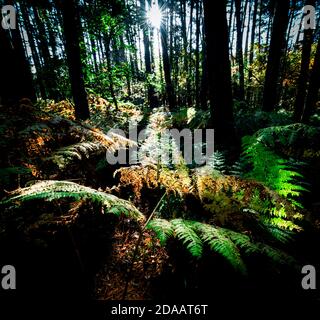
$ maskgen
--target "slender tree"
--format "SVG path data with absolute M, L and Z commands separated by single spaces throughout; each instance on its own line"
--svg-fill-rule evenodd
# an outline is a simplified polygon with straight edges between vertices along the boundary
M 306 99 L 306 101 L 305 108 L 303 113 L 302 120 L 303 122 L 307 122 L 312 114 L 315 110 L 316 102 L 318 101 L 320 85 L 320 37 L 319 35 L 318 41 L 317 48 L 314 60 L 313 66 L 310 77 L 308 92 Z
M 149 32 L 149 28 L 147 24 L 143 24 L 142 27 L 143 34 L 144 54 L 145 66 L 147 82 L 148 100 L 149 104 L 151 108 L 157 107 L 158 103 L 155 93 L 155 88 L 151 81 L 153 74 L 151 57 L 150 44 Z M 141 12 L 142 17 L 145 17 L 146 13 L 145 2 L 145 0 L 140 0 L 140 4 Z
M 215 4 L 215 15 L 213 18 L 210 9 L 210 0 L 203 0 L 204 10 L 205 32 L 206 43 L 208 76 L 209 94 L 211 113 L 211 118 L 210 123 L 215 130 L 215 141 L 218 145 L 222 145 L 227 148 L 234 143 L 234 139 L 235 135 L 234 131 L 232 94 L 231 81 L 231 69 L 229 55 L 228 29 L 226 15 L 226 1 L 217 1 Z
M 243 51 L 243 27 L 242 29 L 243 22 L 241 10 L 241 0 L 235 0 L 235 9 L 236 19 L 237 39 L 237 43 L 236 58 L 239 69 L 239 80 L 238 97 L 240 100 L 244 100 L 244 72 Z
M 160 29 L 161 41 L 162 51 L 162 55 L 164 74 L 166 85 L 166 94 L 169 106 L 171 110 L 175 109 L 176 105 L 176 99 L 173 85 L 171 75 L 171 67 L 169 55 L 168 50 L 168 42 L 167 29 L 165 21 L 161 23 Z M 164 0 L 160 0 L 159 3 L 160 7 L 164 7 Z
M 313 41 L 313 31 L 310 27 L 310 29 L 304 29 L 304 34 L 302 50 L 302 54 L 300 72 L 298 81 L 297 92 L 294 109 L 294 119 L 299 122 L 302 118 L 304 107 L 306 95 L 307 84 L 309 72 L 310 59 L 311 53 L 311 49 Z M 306 0 L 305 5 L 310 5 L 315 6 L 315 0 Z
M 272 111 L 278 103 L 279 96 L 278 95 L 278 91 L 281 61 L 283 55 L 283 51 L 285 47 L 286 33 L 287 28 L 288 24 L 288 18 L 289 6 L 290 0 L 276 0 L 275 7 L 275 15 L 273 21 L 271 40 L 270 45 L 265 80 L 263 98 L 263 111 Z
M 252 86 L 252 80 L 253 72 L 252 67 L 254 56 L 255 37 L 256 33 L 255 34 L 256 28 L 257 16 L 258 4 L 258 0 L 254 0 L 254 4 L 253 17 L 251 33 L 251 44 L 249 52 L 249 64 L 248 79 L 248 83 L 247 100 L 249 104 L 251 99 L 252 93 L 252 89 L 251 84 Z
M 32 100 L 35 100 L 35 95 L 30 67 L 26 56 L 19 28 L 6 30 L 0 26 L 0 61 L 2 61 L 0 87 L 0 103 L 11 104 L 15 104 L 22 98 L 28 98 Z M 13 1 L 8 1 L 9 4 L 13 5 Z
M 61 4 L 62 9 L 64 33 L 65 37 L 65 46 L 70 77 L 71 83 L 72 93 L 74 101 L 76 118 L 84 120 L 89 118 L 89 109 L 84 82 L 84 77 L 82 69 L 83 68 L 81 59 L 80 42 L 80 18 L 76 0 L 63 0 Z
M 200 73 L 200 36 L 201 32 L 200 28 L 201 24 L 200 18 L 201 14 L 201 4 L 199 0 L 197 0 L 196 3 L 196 39 L 195 60 L 195 100 L 196 108 L 199 108 L 200 100 L 199 93 Z

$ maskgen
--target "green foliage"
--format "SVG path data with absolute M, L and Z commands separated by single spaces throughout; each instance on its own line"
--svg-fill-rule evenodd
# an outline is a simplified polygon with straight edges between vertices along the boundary
M 175 219 L 170 222 L 173 226 L 175 233 L 176 237 L 183 243 L 192 255 L 192 256 L 196 257 L 200 257 L 202 254 L 202 244 L 201 240 L 197 234 L 194 229 L 197 224 L 197 222 L 180 219 Z
M 195 257 L 200 258 L 203 252 L 203 247 L 205 244 L 214 252 L 218 253 L 228 261 L 234 269 L 238 271 L 242 274 L 247 274 L 247 267 L 242 258 L 242 253 L 246 256 L 257 255 L 265 256 L 277 264 L 291 266 L 295 266 L 295 259 L 282 251 L 267 244 L 260 242 L 253 241 L 249 236 L 227 229 L 218 227 L 211 225 L 194 221 L 179 219 L 174 219 L 170 221 L 163 219 L 154 219 L 147 224 L 147 228 L 153 230 L 163 245 L 170 238 L 176 238 L 183 243 L 187 250 Z
M 293 122 L 292 115 L 285 110 L 281 110 L 274 112 L 265 112 L 260 110 L 256 111 L 252 110 L 248 110 L 247 109 L 242 109 L 238 111 L 235 117 L 235 125 L 239 136 L 251 135 L 253 134 L 262 128 L 272 127 L 277 126 L 283 126 L 289 124 Z
M 185 107 L 181 107 L 183 108 L 179 108 L 179 110 L 172 112 L 172 123 L 173 123 L 175 127 L 188 127 L 191 129 L 197 129 L 206 128 L 210 115 L 210 111 L 196 110 L 196 109 L 192 107 L 189 108 Z
M 9 167 L 5 168 L 0 168 L 0 182 L 5 183 L 9 183 L 12 176 L 25 175 L 29 173 L 30 173 L 31 170 L 29 168 L 21 167 Z
M 169 221 L 165 219 L 153 219 L 148 223 L 147 228 L 153 230 L 156 234 L 162 245 L 165 245 L 168 239 L 172 237 L 174 233 L 174 228 L 170 221 Z
M 243 138 L 244 160 L 251 164 L 251 170 L 243 176 L 247 178 L 254 179 L 261 182 L 271 189 L 277 192 L 281 196 L 289 200 L 295 206 L 302 207 L 296 199 L 300 196 L 302 191 L 306 191 L 306 189 L 296 182 L 296 178 L 303 178 L 302 175 L 297 172 L 283 159 L 266 147 L 260 140 L 255 137 L 249 137 L 247 136 Z
M 226 174 L 228 169 L 226 163 L 226 161 L 225 156 L 223 152 L 215 151 L 210 158 L 208 162 L 208 164 L 213 170 L 217 171 L 222 174 Z
M 262 129 L 254 134 L 253 139 L 275 152 L 288 158 L 292 158 L 296 160 L 306 161 L 320 158 L 320 130 L 319 128 L 299 123 L 283 126 L 275 126 Z
M 29 187 L 20 189 L 16 193 L 11 195 L 8 199 L 2 200 L 0 204 L 5 206 L 18 207 L 21 203 L 34 200 L 44 199 L 48 201 L 58 200 L 68 198 L 66 199 L 82 200 L 89 199 L 93 202 L 100 204 L 104 209 L 104 213 L 111 213 L 117 215 L 124 214 L 129 217 L 140 220 L 144 220 L 144 216 L 129 202 L 113 195 L 98 191 L 94 189 L 71 182 L 65 181 L 48 180 L 39 182 Z
M 201 233 L 201 238 L 204 242 L 208 244 L 212 251 L 216 252 L 222 255 L 226 259 L 227 259 L 234 268 L 240 271 L 244 274 L 248 273 L 247 272 L 246 267 L 244 263 L 241 258 L 240 253 L 235 243 L 228 236 L 224 229 L 220 228 L 214 227 L 210 225 L 198 223 L 198 228 Z M 241 236 L 241 234 L 233 233 L 236 235 Z

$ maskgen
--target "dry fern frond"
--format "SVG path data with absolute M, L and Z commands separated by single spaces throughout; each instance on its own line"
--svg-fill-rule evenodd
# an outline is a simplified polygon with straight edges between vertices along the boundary
M 121 168 L 116 171 L 115 174 L 120 174 L 120 184 L 123 186 L 131 186 L 135 194 L 136 199 L 139 200 L 141 196 L 141 192 L 144 187 L 148 189 L 155 189 L 161 187 L 161 186 L 165 188 L 167 192 L 176 193 L 182 196 L 191 192 L 192 186 L 191 179 L 188 174 L 185 170 L 174 170 L 163 169 L 157 170 L 156 166 L 149 165 L 147 166 L 133 166 L 125 168 Z

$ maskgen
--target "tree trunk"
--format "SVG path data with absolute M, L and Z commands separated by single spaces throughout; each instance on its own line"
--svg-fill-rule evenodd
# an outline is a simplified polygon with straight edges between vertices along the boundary
M 168 52 L 168 48 L 167 29 L 165 23 L 163 22 L 160 27 L 161 42 L 162 48 L 162 55 L 164 74 L 166 85 L 166 94 L 170 110 L 174 110 L 176 106 L 176 100 L 173 86 L 171 76 L 171 68 L 169 56 Z M 164 5 L 163 0 L 158 2 L 161 7 Z
M 24 49 L 19 27 L 18 24 L 16 29 L 6 30 L 0 26 L 0 61 L 4 62 L 2 64 L 0 82 L 0 103 L 7 104 L 15 104 L 22 98 L 28 98 L 32 100 L 36 100 L 35 92 L 34 92 L 32 76 L 29 64 Z M 8 0 L 6 4 L 12 5 L 14 4 L 12 0 Z
M 236 16 L 237 39 L 237 47 L 236 58 L 239 69 L 239 81 L 238 96 L 239 100 L 244 100 L 244 73 L 243 52 L 243 47 L 242 49 L 243 41 L 243 32 L 242 23 L 241 4 L 241 0 L 235 0 Z
M 200 29 L 201 5 L 199 1 L 196 1 L 196 41 L 195 62 L 195 104 L 198 110 L 200 101 L 199 97 L 199 93 L 200 73 L 200 49 L 199 51 L 200 43 L 200 35 L 201 31 Z
M 43 60 L 44 60 L 45 82 L 47 94 L 49 98 L 56 99 L 56 95 L 55 91 L 56 87 L 56 79 L 52 63 L 47 39 L 47 35 L 41 10 L 45 9 L 39 9 L 32 5 L 33 14 L 34 12 L 35 22 L 37 26 L 39 39 L 39 47 Z
M 84 77 L 82 69 L 82 65 L 80 47 L 80 18 L 77 6 L 76 0 L 64 0 L 62 3 L 62 7 L 63 21 L 65 40 L 65 46 L 66 52 L 72 91 L 75 107 L 75 112 L 76 118 L 84 120 L 89 118 L 89 108 L 87 99 L 87 95 L 85 89 L 84 81 Z
M 154 108 L 158 106 L 158 102 L 156 97 L 155 94 L 155 90 L 154 86 L 151 82 L 153 74 L 153 73 L 151 65 L 151 58 L 150 43 L 148 27 L 149 26 L 145 25 L 141 28 L 143 28 L 143 34 L 144 52 L 145 68 L 146 72 L 146 76 L 148 95 L 148 101 L 151 108 Z M 140 4 L 142 16 L 145 15 L 146 8 L 145 7 L 145 0 L 140 0 Z
M 213 18 L 210 9 L 210 0 L 203 0 L 204 10 L 205 32 L 208 69 L 209 101 L 210 99 L 211 115 L 210 124 L 215 130 L 215 143 L 221 147 L 227 148 L 234 144 L 235 140 L 233 113 L 233 107 L 231 81 L 231 69 L 229 57 L 228 29 L 226 15 L 226 2 L 221 0 L 215 3 L 215 15 Z
M 249 42 L 250 27 L 251 19 L 252 7 L 250 1 L 249 2 L 249 9 L 247 22 L 246 31 L 246 39 L 245 43 L 244 58 L 244 64 L 247 69 L 248 60 Z M 246 20 L 245 17 L 244 20 Z
M 320 85 L 320 37 L 319 37 L 317 46 L 316 55 L 315 55 L 313 67 L 311 72 L 308 91 L 305 107 L 302 119 L 303 122 L 307 122 L 314 111 L 315 111 L 316 103 L 318 100 L 318 96 Z
M 30 22 L 30 19 L 28 10 L 25 4 L 22 2 L 20 5 L 22 15 L 28 39 L 34 64 L 35 69 L 36 71 L 37 83 L 39 87 L 40 95 L 43 99 L 46 99 L 47 97 L 44 85 L 44 83 L 42 75 L 42 66 L 40 60 L 40 58 L 37 51 L 35 40 L 35 35 L 33 27 Z
M 247 100 L 249 104 L 251 99 L 252 93 L 252 87 L 251 89 L 252 82 L 252 78 L 253 74 L 252 67 L 254 55 L 255 37 L 256 24 L 257 18 L 258 0 L 255 0 L 254 3 L 253 19 L 252 23 L 251 36 L 251 42 L 249 56 L 249 64 L 248 79 L 248 83 Z
M 262 17 L 263 7 L 263 3 L 262 1 L 264 0 L 260 0 L 259 7 L 259 23 L 258 40 L 258 49 L 260 54 L 261 52 L 261 42 L 262 26 Z
M 300 72 L 298 82 L 297 91 L 294 109 L 294 117 L 295 121 L 301 121 L 304 108 L 309 71 L 310 60 L 311 52 L 311 48 L 313 40 L 313 29 L 305 29 L 304 32 L 301 63 Z M 307 0 L 305 4 L 315 6 L 315 0 Z
M 275 15 L 273 23 L 271 40 L 268 58 L 264 89 L 263 102 L 263 111 L 273 111 L 278 102 L 279 97 L 277 88 L 280 84 L 278 83 L 280 70 L 282 55 L 283 57 L 283 51 L 285 47 L 286 34 L 286 30 L 288 25 L 289 0 L 276 0 L 275 11 Z

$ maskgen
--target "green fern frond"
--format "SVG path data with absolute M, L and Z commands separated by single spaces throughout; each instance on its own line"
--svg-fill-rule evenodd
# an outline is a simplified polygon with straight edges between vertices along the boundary
M 260 243 L 259 246 L 262 254 L 263 254 L 268 257 L 276 263 L 284 265 L 297 266 L 297 262 L 296 261 L 293 257 L 278 249 L 272 247 L 268 245 Z
M 104 207 L 104 211 L 108 213 L 112 213 L 116 215 L 124 214 L 129 217 L 139 220 L 144 220 L 144 215 L 129 202 L 113 195 L 98 191 L 94 189 L 71 182 L 65 181 L 48 180 L 39 182 L 27 188 L 19 189 L 16 195 L 13 195 L 9 198 L 0 202 L 3 205 L 19 206 L 19 203 L 39 199 L 44 199 L 48 201 L 70 198 L 77 200 L 89 199 L 94 202 L 98 203 Z
M 210 167 L 216 171 L 220 172 L 222 174 L 226 174 L 227 170 L 226 159 L 224 153 L 217 151 L 215 151 L 211 156 L 209 159 L 208 164 Z
M 265 228 L 272 237 L 274 239 L 282 243 L 287 243 L 291 241 L 292 241 L 294 233 L 293 232 L 289 230 L 285 230 L 281 229 L 277 226 L 272 225 L 268 223 L 264 223 L 264 226 Z
M 157 238 L 159 239 L 161 244 L 164 245 L 170 237 L 172 237 L 174 232 L 174 228 L 172 224 L 168 220 L 162 219 L 154 219 L 150 221 L 146 227 L 148 229 L 153 230 L 156 234 Z
M 247 274 L 247 268 L 241 256 L 243 252 L 246 256 L 259 255 L 267 257 L 277 264 L 284 264 L 290 266 L 296 264 L 295 259 L 281 250 L 261 242 L 253 242 L 250 237 L 244 234 L 227 229 L 214 226 L 190 220 L 176 219 L 169 221 L 162 219 L 155 219 L 148 223 L 147 228 L 154 231 L 163 245 L 171 237 L 175 237 L 183 243 L 191 254 L 195 257 L 201 257 L 204 244 L 208 244 L 209 248 L 223 257 L 238 271 L 244 275 Z M 286 242 L 290 240 L 291 236 L 290 232 L 286 232 L 279 229 L 270 227 L 270 232 L 276 233 L 275 237 L 278 237 L 281 242 Z
M 270 217 L 265 217 L 265 219 L 264 223 L 269 223 L 267 224 L 283 229 L 281 230 L 285 230 L 294 231 L 292 230 L 301 231 L 302 229 L 302 228 L 293 222 L 279 217 L 275 217 L 269 218 Z
M 308 191 L 296 180 L 304 177 L 299 173 L 283 159 L 269 149 L 262 142 L 262 137 L 248 136 L 243 138 L 243 161 L 250 165 L 251 169 L 248 173 L 244 175 L 247 178 L 254 179 L 264 184 L 292 203 L 292 205 L 302 207 L 296 199 L 300 196 L 302 191 Z
M 240 253 L 237 247 L 233 241 L 229 238 L 222 228 L 214 227 L 207 224 L 200 223 L 196 225 L 198 229 L 201 233 L 201 238 L 204 242 L 208 244 L 211 249 L 212 250 L 220 254 L 229 261 L 232 266 L 243 274 L 247 274 L 247 269 L 242 259 L 241 258 Z
M 234 243 L 242 249 L 243 249 L 246 255 L 259 254 L 267 257 L 277 264 L 292 266 L 296 266 L 296 261 L 293 257 L 282 251 L 276 248 L 270 246 L 266 244 L 259 242 L 252 242 L 249 236 L 225 229 L 226 233 Z
M 173 219 L 175 220 L 171 220 L 171 224 L 173 225 L 176 236 L 179 240 L 181 240 L 186 247 L 189 251 L 194 257 L 200 257 L 202 254 L 202 242 L 201 240 L 195 231 L 194 228 L 197 223 L 197 222 L 180 219 Z

